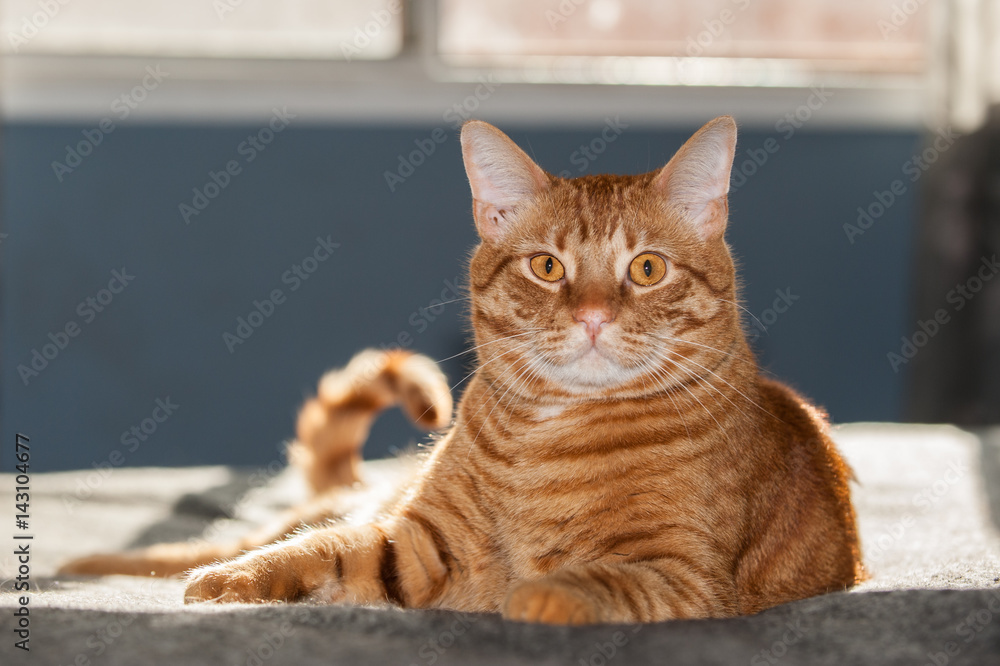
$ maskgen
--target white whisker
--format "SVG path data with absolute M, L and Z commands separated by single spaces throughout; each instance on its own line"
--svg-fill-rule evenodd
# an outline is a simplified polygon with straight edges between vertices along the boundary
M 749 402 L 774 418 L 780 421 L 782 420 L 769 412 L 758 404 L 748 396 L 722 377 L 710 369 L 674 350 L 667 348 L 663 350 L 680 357 L 686 361 L 699 367 L 716 377 Z
M 423 310 L 430 310 L 437 307 L 454 303 L 462 301 L 471 300 L 473 296 L 466 296 L 464 297 L 460 297 L 447 301 L 435 303 L 434 304 L 420 309 Z
M 517 373 L 512 382 L 493 406 L 490 411 L 484 419 L 482 424 L 473 441 L 470 445 L 470 453 L 483 429 L 484 429 L 496 407 L 500 405 L 504 398 L 516 382 L 530 369 L 532 364 L 536 359 L 533 358 Z M 496 390 L 490 397 L 491 399 L 496 394 Z
M 758 367 L 755 361 L 730 352 L 724 351 L 715 347 L 677 337 L 655 334 L 652 337 L 662 341 L 671 341 L 694 345 L 699 347 L 725 355 L 744 362 L 753 366 Z
M 692 439 L 690 430 L 678 405 L 673 395 L 673 390 L 668 386 L 664 386 L 663 379 L 657 374 L 657 369 L 651 360 L 644 360 L 642 364 L 643 370 L 642 379 L 645 388 L 645 372 L 652 372 L 651 380 L 654 381 L 672 402 L 679 417 L 684 425 L 690 442 Z
M 717 392 L 739 411 L 749 418 L 749 415 L 745 412 L 723 392 L 719 388 L 715 386 L 704 377 L 696 373 L 692 370 L 683 365 L 683 363 L 673 360 L 674 364 L 694 379 L 702 383 L 709 388 Z M 681 354 L 680 353 L 664 347 L 662 351 L 673 354 L 684 360 L 699 366 L 711 372 L 711 371 Z M 712 374 L 718 377 L 714 372 Z M 714 394 L 711 394 L 714 400 Z M 728 382 L 725 383 L 729 386 Z
M 731 304 L 741 309 L 752 317 L 761 327 L 765 334 L 769 334 L 767 329 L 754 314 L 745 307 L 735 302 L 727 300 L 728 299 L 717 298 L 717 300 L 727 303 Z
M 719 428 L 725 433 L 725 429 L 709 408 L 690 390 L 684 382 L 678 381 L 677 377 L 676 377 L 665 368 L 661 367 L 660 371 L 670 374 L 671 379 L 675 382 L 691 396 L 712 419 Z M 662 355 L 658 350 L 654 349 L 653 353 L 659 356 L 661 361 L 670 361 L 667 357 Z
M 490 363 L 508 354 L 531 344 L 531 341 L 526 341 L 504 352 L 498 352 L 485 362 L 477 367 L 449 389 L 449 396 L 453 393 L 456 388 L 485 367 Z M 436 402 L 427 408 L 418 418 L 418 420 L 436 407 Z
M 728 434 L 719 421 L 694 393 L 682 382 L 678 382 L 678 385 L 686 391 L 695 400 L 716 423 L 721 431 L 723 432 L 728 440 Z M 661 355 L 661 360 L 667 361 L 669 359 Z M 654 348 L 654 353 L 660 354 Z M 677 379 L 671 375 L 676 383 Z M 662 370 L 666 372 L 665 368 Z
M 435 363 L 439 364 L 444 362 L 472 352 L 486 346 L 498 343 L 510 339 L 524 336 L 540 330 L 545 330 L 542 328 L 531 328 L 529 329 L 525 329 L 521 332 L 513 335 L 502 337 L 473 347 L 457 354 L 435 361 Z
M 539 363 L 534 362 L 540 358 L 536 356 L 529 364 L 530 370 L 522 382 L 516 385 L 518 390 L 523 386 L 526 387 L 538 377 L 538 368 L 548 362 L 543 360 Z M 498 418 L 498 422 L 503 419 L 505 414 L 507 414 L 507 419 L 504 423 L 504 428 L 506 428 L 509 421 L 510 414 L 514 411 L 512 409 L 508 414 L 508 409 L 514 405 L 515 400 L 519 397 L 516 389 L 508 403 Z

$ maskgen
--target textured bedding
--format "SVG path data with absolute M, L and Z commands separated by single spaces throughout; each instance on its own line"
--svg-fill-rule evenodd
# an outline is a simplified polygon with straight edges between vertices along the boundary
M 173 540 L 224 539 L 241 533 L 304 497 L 297 478 L 278 461 L 257 469 L 216 467 L 136 469 L 123 467 L 31 475 L 29 653 L 15 647 L 21 593 L 13 591 L 19 567 L 13 501 L 14 475 L 0 475 L 3 501 L 0 516 L 8 546 L 0 551 L 1 660 L 5 664 L 290 664 L 323 663 L 360 665 L 537 664 L 869 664 L 1000 664 L 1000 428 L 974 434 L 946 426 L 855 424 L 840 427 L 835 436 L 858 479 L 853 488 L 866 562 L 873 577 L 853 590 L 788 604 L 751 617 L 632 626 L 550 627 L 511 623 L 490 615 L 297 604 L 184 606 L 182 581 L 117 577 L 89 579 L 55 576 L 56 566 L 70 557 Z M 379 460 L 365 465 L 368 477 L 393 476 L 397 463 Z

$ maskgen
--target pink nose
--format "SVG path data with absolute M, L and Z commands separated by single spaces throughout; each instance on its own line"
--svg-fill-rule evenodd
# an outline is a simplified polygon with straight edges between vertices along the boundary
M 584 324 L 586 331 L 592 342 L 595 342 L 602 326 L 607 323 L 611 323 L 615 318 L 613 313 L 607 307 L 602 307 L 585 306 L 577 309 L 573 314 L 574 320 Z

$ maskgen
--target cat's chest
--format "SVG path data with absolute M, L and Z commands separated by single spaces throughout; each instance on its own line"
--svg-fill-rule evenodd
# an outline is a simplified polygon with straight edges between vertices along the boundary
M 539 494 L 525 498 L 505 511 L 498 524 L 498 536 L 512 574 L 518 578 L 541 576 L 560 568 L 597 560 L 608 556 L 608 545 L 614 542 L 617 536 L 629 530 L 629 525 L 635 525 L 635 513 L 628 497 L 614 497 L 585 491 L 579 493 Z
M 546 465 L 534 465 L 526 483 L 505 498 L 504 506 L 497 516 L 497 536 L 514 574 L 520 577 L 543 575 L 553 569 L 612 556 L 615 545 L 622 535 L 631 533 L 642 526 L 660 524 L 681 519 L 682 491 L 668 473 L 627 471 L 620 475 L 609 473 L 571 479 L 561 470 L 551 469 L 551 484 L 541 481 L 546 473 Z
M 529 415 L 530 420 L 538 424 L 543 424 L 550 423 L 562 417 L 566 414 L 567 409 L 564 405 L 559 404 L 541 405 L 534 408 Z
M 504 553 L 514 576 L 544 575 L 549 568 L 596 560 L 606 555 L 618 537 L 644 522 L 668 522 L 683 496 L 683 472 L 676 464 L 676 440 L 659 433 L 656 428 L 633 429 L 619 421 L 613 424 L 581 418 L 572 409 L 553 410 L 532 423 L 510 419 L 509 426 L 497 432 L 471 433 L 468 448 L 459 448 L 462 467 L 472 476 L 479 503 L 489 517 L 492 536 L 499 551 Z

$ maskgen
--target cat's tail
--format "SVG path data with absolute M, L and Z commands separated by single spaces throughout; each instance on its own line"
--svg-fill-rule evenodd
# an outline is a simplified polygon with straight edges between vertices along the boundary
M 355 356 L 346 367 L 328 372 L 320 379 L 317 397 L 308 400 L 300 412 L 297 425 L 297 440 L 289 448 L 289 461 L 300 468 L 316 496 L 304 505 L 293 509 L 238 541 L 223 543 L 197 541 L 161 544 L 122 553 L 93 555 L 68 562 L 59 569 L 60 574 L 95 575 L 122 574 L 144 576 L 172 576 L 202 565 L 234 557 L 247 550 L 274 542 L 307 525 L 316 525 L 338 517 L 370 511 L 395 500 L 412 471 L 412 464 L 401 463 L 399 467 L 402 477 L 387 486 L 385 480 L 363 490 L 319 496 L 326 490 L 351 485 L 359 480 L 360 452 L 372 423 L 381 410 L 398 403 L 414 423 L 426 429 L 439 429 L 451 423 L 452 398 L 444 375 L 432 360 L 424 356 L 401 350 L 366 350 Z
M 369 349 L 359 353 L 343 368 L 327 372 L 320 380 L 316 397 L 307 401 L 300 411 L 297 424 L 297 440 L 289 446 L 289 462 L 301 470 L 316 495 L 336 486 L 350 485 L 359 480 L 360 452 L 378 412 L 398 404 L 417 426 L 430 430 L 443 428 L 451 422 L 453 402 L 445 376 L 434 362 L 425 356 L 402 350 L 379 350 Z

